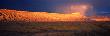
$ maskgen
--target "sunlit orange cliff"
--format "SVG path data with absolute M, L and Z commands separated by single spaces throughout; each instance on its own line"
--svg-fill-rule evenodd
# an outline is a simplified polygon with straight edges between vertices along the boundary
M 80 12 L 77 12 L 68 14 L 54 13 L 40 12 L 34 12 L 24 11 L 10 10 L 5 9 L 1 9 L 0 12 L 0 21 L 22 21 L 31 22 L 29 21 L 36 22 L 49 22 L 62 21 L 85 21 L 89 18 L 87 17 L 83 15 L 82 16 Z M 110 18 L 102 17 L 104 18 L 100 18 L 94 17 L 96 18 L 92 18 L 89 20 L 100 21 L 110 21 Z

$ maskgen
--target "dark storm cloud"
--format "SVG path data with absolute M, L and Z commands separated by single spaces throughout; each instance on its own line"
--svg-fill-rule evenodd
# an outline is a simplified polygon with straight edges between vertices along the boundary
M 110 6 L 110 0 L 93 0 L 92 3 L 96 6 L 102 6 L 100 7 L 105 6 Z

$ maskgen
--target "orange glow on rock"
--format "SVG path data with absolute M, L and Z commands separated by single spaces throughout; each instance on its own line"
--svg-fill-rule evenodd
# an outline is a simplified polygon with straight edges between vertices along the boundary
M 0 10 L 0 13 L 4 15 L 1 15 L 0 17 L 0 21 L 2 18 L 2 20 L 6 19 L 4 20 L 13 21 L 26 21 L 29 22 L 29 21 L 33 22 L 31 21 L 36 22 L 49 22 L 62 21 L 87 21 L 85 19 L 89 18 L 83 15 L 79 12 L 77 12 L 69 14 L 53 13 L 41 12 L 33 12 L 23 11 L 9 10 Z M 101 18 L 103 17 L 97 18 L 99 17 L 93 17 L 95 18 L 91 18 L 91 20 L 98 21 L 110 21 L 110 18 L 105 17 Z

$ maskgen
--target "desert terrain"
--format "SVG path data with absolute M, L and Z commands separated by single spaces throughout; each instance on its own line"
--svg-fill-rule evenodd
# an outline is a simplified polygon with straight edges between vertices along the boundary
M 110 36 L 109 34 L 110 32 L 110 18 L 102 17 L 104 18 L 94 17 L 96 18 L 91 17 L 93 18 L 89 18 L 85 16 L 80 15 L 80 13 L 64 14 L 54 13 L 38 12 L 23 11 L 11 10 L 1 9 L 0 12 L 0 36 Z

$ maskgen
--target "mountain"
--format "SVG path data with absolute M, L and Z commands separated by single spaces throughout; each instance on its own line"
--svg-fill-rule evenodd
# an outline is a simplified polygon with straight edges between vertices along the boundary
M 38 36 L 42 35 L 40 36 L 44 35 L 44 36 L 48 35 L 52 36 L 51 35 L 57 36 L 57 35 L 61 36 L 65 35 L 66 36 L 91 36 L 89 35 L 94 36 L 98 36 L 103 35 L 101 36 L 109 35 L 108 33 L 110 32 L 109 30 L 110 24 L 109 24 L 110 22 L 108 21 L 101 21 L 103 20 L 99 21 L 86 21 L 84 20 L 88 18 L 79 14 L 81 13 L 64 14 L 56 13 L 39 12 L 21 11 L 13 10 L 1 9 L 0 12 L 0 36 L 4 36 L 2 35 L 7 36 L 5 35 L 12 36 L 17 36 L 15 35 L 20 36 L 24 36 L 22 35 L 29 36 L 27 35 L 32 36 L 37 36 L 38 34 Z M 93 17 L 94 20 L 96 20 L 96 19 L 100 20 L 100 19 L 99 17 L 95 18 Z M 92 19 L 91 17 L 90 19 Z M 108 19 L 107 17 L 106 19 Z

